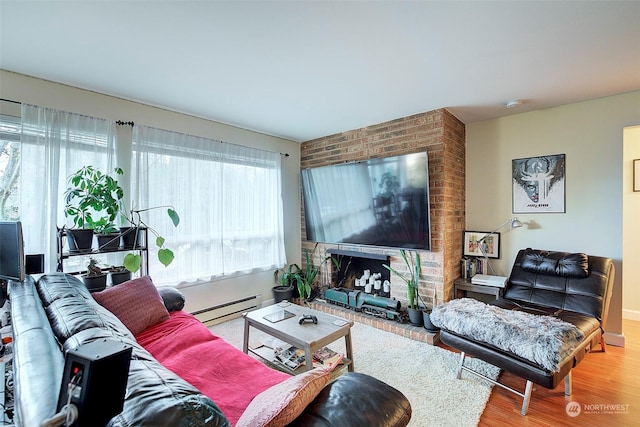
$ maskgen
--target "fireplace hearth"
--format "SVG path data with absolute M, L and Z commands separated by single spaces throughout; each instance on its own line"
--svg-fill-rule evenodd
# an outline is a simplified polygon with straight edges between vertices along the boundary
M 320 299 L 316 299 L 308 303 L 310 308 L 317 310 L 339 317 L 359 322 L 378 329 L 393 333 L 417 341 L 426 343 L 432 345 L 436 345 L 439 341 L 439 332 L 429 332 L 423 327 L 414 326 L 408 323 L 402 323 L 397 321 L 389 320 L 359 312 L 342 307 L 330 304 Z

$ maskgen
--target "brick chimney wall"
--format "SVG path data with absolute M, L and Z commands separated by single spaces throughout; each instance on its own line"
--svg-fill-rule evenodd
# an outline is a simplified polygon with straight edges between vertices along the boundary
M 465 222 L 465 125 L 444 108 L 303 142 L 301 146 L 301 169 L 306 168 L 427 151 L 428 155 L 431 227 L 431 251 L 420 251 L 422 272 L 419 292 L 428 305 L 432 305 L 435 294 L 438 303 L 449 301 L 453 295 L 453 282 L 460 274 L 460 260 L 462 256 L 462 239 Z M 407 269 L 397 249 L 352 245 L 321 244 L 317 249 L 317 263 L 328 248 L 334 248 L 371 253 L 390 255 L 390 265 L 400 271 Z M 406 308 L 406 286 L 397 276 L 391 275 L 391 296 L 398 298 Z M 314 242 L 307 242 L 303 207 L 302 212 L 302 247 L 311 250 Z M 328 266 L 321 271 L 320 283 L 328 284 L 330 271 Z

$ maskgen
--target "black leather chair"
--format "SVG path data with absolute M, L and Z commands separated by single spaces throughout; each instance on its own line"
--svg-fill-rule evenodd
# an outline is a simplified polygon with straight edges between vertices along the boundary
M 557 371 L 550 370 L 489 343 L 479 341 L 443 328 L 440 337 L 443 343 L 462 352 L 457 375 L 459 379 L 463 370 L 470 372 L 523 397 L 521 415 L 526 415 L 531 396 L 532 382 L 553 390 L 563 378 L 565 383 L 565 395 L 571 395 L 571 371 L 592 348 L 600 344 L 602 351 L 606 350 L 603 337 L 614 278 L 614 265 L 610 258 L 541 250 L 525 249 L 518 253 L 502 298 L 495 300 L 491 304 L 508 310 L 519 310 L 542 316 L 552 316 L 574 325 L 582 332 L 583 338 L 571 353 L 559 362 Z M 467 353 L 502 369 L 526 379 L 525 392 L 521 392 L 484 376 L 463 365 Z

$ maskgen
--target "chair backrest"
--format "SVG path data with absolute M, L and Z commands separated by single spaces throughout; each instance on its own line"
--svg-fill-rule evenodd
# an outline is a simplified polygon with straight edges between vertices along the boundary
M 532 249 L 524 249 L 519 251 L 515 261 L 507 284 L 505 288 L 504 297 L 513 300 L 536 304 L 580 313 L 597 318 L 604 329 L 612 291 L 615 271 L 613 261 L 609 258 L 587 255 L 583 253 L 572 253 Z

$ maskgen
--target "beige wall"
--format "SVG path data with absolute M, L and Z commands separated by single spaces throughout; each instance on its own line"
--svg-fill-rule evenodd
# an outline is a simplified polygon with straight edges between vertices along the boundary
M 623 199 L 623 260 L 629 261 L 624 264 L 623 275 L 623 318 L 640 321 L 640 261 L 640 210 L 640 192 L 633 192 L 633 159 L 640 159 L 640 125 L 624 129 Z
M 0 98 L 63 110 L 101 118 L 128 121 L 168 130 L 221 140 L 226 142 L 278 152 L 291 154 L 282 160 L 284 212 L 286 253 L 288 262 L 300 263 L 300 232 L 299 169 L 300 160 L 298 143 L 238 128 L 121 99 L 0 70 Z M 187 310 L 193 311 L 238 298 L 259 293 L 263 295 L 263 300 L 272 300 L 271 289 L 273 285 L 272 272 L 269 271 L 214 281 L 211 286 L 204 284 L 189 286 L 182 289 L 187 297 Z M 0 101 L 0 113 L 14 113 L 19 111 L 15 104 Z
M 468 229 L 489 230 L 512 216 L 511 193 L 511 160 L 549 154 L 566 154 L 566 213 L 517 215 L 526 226 L 512 231 L 502 229 L 502 258 L 493 263 L 498 273 L 507 275 L 518 250 L 527 247 L 543 249 L 583 252 L 612 258 L 615 262 L 616 276 L 608 323 L 608 342 L 623 345 L 622 326 L 622 273 L 623 139 L 623 127 L 640 124 L 640 91 L 495 119 L 467 125 L 466 170 L 466 225 Z

